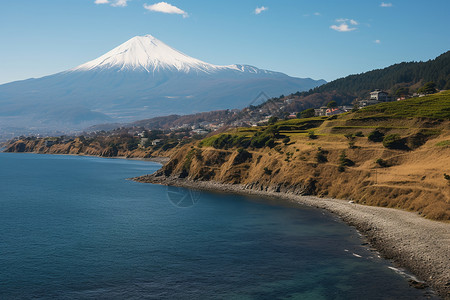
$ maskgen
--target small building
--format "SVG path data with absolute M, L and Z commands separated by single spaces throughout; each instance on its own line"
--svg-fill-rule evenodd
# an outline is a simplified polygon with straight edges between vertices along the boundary
M 326 113 L 328 108 L 325 106 L 323 106 L 317 109 L 314 109 L 315 113 L 315 116 L 326 116 Z
M 291 98 L 287 99 L 286 99 L 283 101 L 287 104 L 290 104 L 295 100 Z
M 340 108 L 328 108 L 326 111 L 326 116 L 330 116 L 344 113 L 345 111 Z
M 358 101 L 358 107 L 362 108 L 370 105 L 374 105 L 380 103 L 380 101 L 372 99 L 365 99 L 367 100 L 362 100 Z
M 390 99 L 387 92 L 382 91 L 382 90 L 377 89 L 370 93 L 370 100 L 375 100 L 381 102 L 391 101 L 390 100 Z
M 155 146 L 161 143 L 163 141 L 160 139 L 154 139 L 156 140 L 152 140 L 152 142 L 151 142 L 153 146 Z
M 198 129 L 193 130 L 193 133 L 196 134 L 201 135 L 208 134 L 209 132 L 203 129 L 200 128 Z
M 354 107 L 352 106 L 347 106 L 346 105 L 338 107 L 345 112 L 347 112 L 352 111 Z

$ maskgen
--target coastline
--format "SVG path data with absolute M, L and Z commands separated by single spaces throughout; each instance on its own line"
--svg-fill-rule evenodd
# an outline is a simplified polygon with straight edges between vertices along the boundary
M 450 224 L 426 219 L 415 213 L 397 209 L 362 205 L 343 200 L 317 197 L 313 196 L 302 196 L 285 193 L 257 190 L 238 184 L 225 184 L 208 181 L 195 181 L 179 178 L 148 175 L 131 179 L 138 182 L 168 185 L 200 190 L 250 195 L 255 195 L 279 199 L 326 210 L 336 215 L 349 225 L 356 228 L 384 258 L 393 260 L 395 264 L 408 270 L 432 288 L 444 299 L 450 299 Z M 420 288 L 421 282 L 412 282 L 413 286 Z
M 2 151 L 1 147 L 0 149 L 0 153 L 10 153 L 31 154 L 52 155 L 71 156 L 88 157 L 92 157 L 110 159 L 121 159 L 130 160 L 145 161 L 154 162 L 163 165 L 171 159 L 167 157 L 149 157 L 145 158 L 139 157 L 133 157 L 119 156 L 107 157 L 98 155 L 78 154 L 53 153 L 49 153 L 29 152 L 8 152 Z

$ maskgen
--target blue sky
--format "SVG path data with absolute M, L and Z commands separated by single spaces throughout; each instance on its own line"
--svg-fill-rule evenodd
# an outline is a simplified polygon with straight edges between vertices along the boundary
M 431 59 L 450 49 L 450 35 L 449 0 L 397 0 L 387 1 L 363 0 L 202 0 L 167 0 L 163 4 L 159 1 L 143 0 L 1 0 L 0 8 L 0 83 L 52 74 L 74 67 L 101 55 L 136 35 L 151 34 L 171 46 L 189 55 L 213 64 L 248 64 L 267 69 L 283 72 L 291 76 L 330 80 L 349 75 L 387 66 L 402 61 L 415 61 Z

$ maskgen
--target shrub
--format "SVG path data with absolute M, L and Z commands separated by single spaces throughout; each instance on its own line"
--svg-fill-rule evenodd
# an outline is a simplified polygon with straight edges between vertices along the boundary
M 384 133 L 383 133 L 377 129 L 373 131 L 368 135 L 367 139 L 373 142 L 382 142 L 384 137 Z
M 329 153 L 325 150 L 324 150 L 320 147 L 319 147 L 317 152 L 316 155 L 316 161 L 319 163 L 323 163 L 328 161 L 327 158 L 326 154 Z
M 285 144 L 288 144 L 290 142 L 290 138 L 288 137 L 285 138 L 281 141 Z
M 383 139 L 383 146 L 390 149 L 407 149 L 406 145 L 405 144 L 405 140 L 400 137 L 400 135 L 396 134 L 390 134 Z
M 271 170 L 266 167 L 264 169 L 264 173 L 268 175 L 271 175 L 272 174 L 272 170 Z
M 354 136 L 359 137 L 364 137 L 363 133 L 361 132 L 363 131 L 359 131 L 355 133 Z
M 345 150 L 342 150 L 342 151 L 339 157 L 339 165 L 343 167 L 348 166 L 353 166 L 354 164 L 355 163 L 351 160 L 347 158 Z
M 234 165 L 243 163 L 243 162 L 247 161 L 247 160 L 252 158 L 252 154 L 250 153 L 246 150 L 242 148 L 239 148 L 237 151 L 238 153 L 235 158 L 233 162 Z
M 316 136 L 314 131 L 309 131 L 308 134 L 309 139 L 317 139 L 317 134 Z
M 378 158 L 375 162 L 377 164 L 381 167 L 387 167 L 389 166 L 387 162 L 388 161 L 383 160 L 382 158 Z
M 272 138 L 270 139 L 265 142 L 265 146 L 271 148 L 273 148 L 275 145 L 275 140 Z
M 353 134 L 349 133 L 344 135 L 347 139 L 352 140 L 356 137 L 353 136 Z

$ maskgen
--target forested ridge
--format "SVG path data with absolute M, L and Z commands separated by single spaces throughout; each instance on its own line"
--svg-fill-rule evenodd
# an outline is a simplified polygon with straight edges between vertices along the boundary
M 424 62 L 404 62 L 392 65 L 383 69 L 379 69 L 359 74 L 351 75 L 333 81 L 301 94 L 307 96 L 315 93 L 332 92 L 336 92 L 348 94 L 357 97 L 365 97 L 371 91 L 375 89 L 380 89 L 387 90 L 393 93 L 400 87 L 411 87 L 411 92 L 414 92 L 415 85 L 420 85 L 429 82 L 435 82 L 438 89 L 450 89 L 450 50 L 434 59 Z

